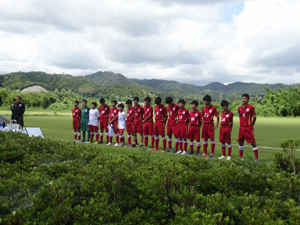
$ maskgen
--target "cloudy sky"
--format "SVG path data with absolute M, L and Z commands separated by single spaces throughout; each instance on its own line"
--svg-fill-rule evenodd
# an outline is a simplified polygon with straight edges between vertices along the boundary
M 121 73 L 128 77 L 137 78 L 156 78 L 173 80 L 201 85 L 216 81 L 227 83 L 238 81 L 266 83 L 300 83 L 300 0 L 294 0 L 50 0 L 0 0 L 0 74 L 18 71 L 43 71 L 51 73 L 66 73 L 74 75 L 86 75 L 100 70 Z

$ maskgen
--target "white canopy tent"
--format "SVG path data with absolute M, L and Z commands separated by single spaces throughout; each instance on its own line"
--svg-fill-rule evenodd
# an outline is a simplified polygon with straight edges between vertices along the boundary
M 11 123 L 10 122 L 9 120 L 4 117 L 5 116 L 0 115 L 0 123 L 3 124 L 4 122 L 7 127 L 7 124 Z

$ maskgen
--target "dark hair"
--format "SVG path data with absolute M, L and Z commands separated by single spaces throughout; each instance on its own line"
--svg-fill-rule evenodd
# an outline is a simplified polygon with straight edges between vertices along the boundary
M 87 100 L 83 100 L 81 101 L 87 103 Z
M 195 100 L 191 102 L 192 106 L 193 104 L 197 106 L 199 105 L 198 101 Z
M 97 103 L 95 102 L 90 103 L 95 106 L 96 107 L 97 107 Z
M 222 100 L 221 105 L 222 107 L 227 105 L 228 106 L 229 105 L 228 101 L 224 100 Z
M 105 99 L 104 98 L 100 98 L 99 102 L 102 104 L 105 103 Z
M 124 109 L 124 104 L 120 104 L 117 106 Z
M 117 104 L 117 102 L 118 101 L 114 100 L 111 102 Z
M 157 97 L 155 100 L 156 105 L 157 104 L 160 104 L 162 102 L 162 98 L 161 97 Z
M 16 97 L 19 98 L 21 100 L 23 99 L 19 96 Z
M 186 104 L 185 100 L 183 99 L 181 99 L 177 102 L 179 103 Z
M 79 106 L 79 101 L 75 100 L 74 103 L 77 103 Z
M 246 93 L 242 95 L 242 97 L 246 97 L 249 101 L 250 98 L 249 94 Z
M 151 98 L 149 97 L 145 97 L 144 101 L 146 101 L 150 103 L 151 102 Z
M 169 104 L 173 103 L 173 99 L 171 97 L 167 97 L 166 99 L 166 103 Z
M 13 101 L 16 101 L 16 99 L 13 99 Z
M 210 95 L 206 95 L 203 97 L 203 101 L 206 101 L 211 102 L 212 100 L 212 99 Z
M 126 102 L 126 104 L 131 104 L 132 106 L 132 100 L 128 99 Z
M 134 97 L 133 100 L 135 101 L 139 101 L 139 98 L 138 97 Z

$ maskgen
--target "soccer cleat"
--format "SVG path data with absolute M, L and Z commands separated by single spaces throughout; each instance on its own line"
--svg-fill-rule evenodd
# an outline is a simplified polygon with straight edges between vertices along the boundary
M 254 159 L 256 160 L 253 162 L 258 163 L 259 162 L 258 159 Z
M 177 154 L 181 154 L 183 152 L 181 150 L 176 153 Z
M 161 152 L 166 152 L 166 150 L 161 150 Z
M 185 150 L 184 152 L 183 150 L 182 155 L 187 155 L 188 154 Z
M 231 160 L 231 157 L 229 155 L 226 160 Z
M 80 142 L 86 142 L 84 139 Z
M 189 155 L 193 155 L 195 153 L 191 151 L 187 154 Z
M 119 146 L 119 144 L 117 143 L 113 146 Z
M 171 151 L 173 150 L 169 149 L 164 152 L 173 152 Z
M 210 154 L 209 158 L 213 158 L 215 156 L 211 154 Z
M 109 142 L 107 145 L 108 146 L 112 145 L 113 144 Z
M 195 155 L 195 156 L 199 156 L 201 154 L 197 152 Z
M 124 146 L 124 143 L 121 143 L 117 146 Z
M 103 144 L 103 141 L 100 141 L 97 143 L 102 144 Z
M 224 156 L 220 156 L 222 157 L 218 157 L 218 159 L 225 159 L 227 157 Z
M 154 150 L 154 147 L 149 148 L 148 150 L 152 151 L 153 148 Z
M 85 143 L 89 144 L 92 142 L 88 141 Z
M 78 142 L 82 142 L 79 140 L 75 141 Z
M 158 149 L 159 148 L 155 148 L 151 149 L 151 151 L 157 151 Z
M 244 161 L 244 158 L 240 158 L 241 161 Z
M 107 145 L 111 142 L 106 142 L 106 146 Z
M 98 144 L 97 140 L 96 142 L 95 140 L 94 144 Z
M 72 141 L 72 142 L 76 142 L 78 140 L 75 139 L 73 140 Z
M 129 144 L 125 146 L 127 148 L 131 148 L 133 146 Z
M 199 156 L 201 157 L 207 157 L 207 154 L 203 153 L 203 154 Z
M 175 150 L 171 153 L 177 153 L 177 150 Z

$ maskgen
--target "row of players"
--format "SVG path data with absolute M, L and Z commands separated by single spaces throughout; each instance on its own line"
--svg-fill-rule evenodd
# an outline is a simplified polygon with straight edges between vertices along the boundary
M 159 144 L 159 136 L 162 136 L 163 148 L 160 152 L 171 152 L 179 154 L 194 154 L 194 141 L 197 142 L 196 156 L 207 157 L 208 139 L 211 141 L 211 152 L 208 158 L 214 158 L 215 144 L 214 134 L 219 124 L 219 115 L 215 106 L 211 104 L 212 98 L 207 94 L 203 99 L 205 105 L 201 112 L 197 109 L 198 105 L 197 101 L 191 101 L 191 111 L 185 108 L 186 103 L 182 98 L 176 105 L 171 97 L 166 98 L 168 109 L 162 104 L 162 100 L 159 96 L 155 100 L 155 110 L 151 105 L 151 98 L 147 96 L 144 100 L 144 108 L 139 103 L 139 97 L 133 99 L 133 106 L 131 100 L 126 100 L 127 111 L 127 115 L 124 111 L 124 104 L 117 105 L 117 101 L 112 101 L 111 108 L 106 104 L 104 98 L 100 99 L 100 106 L 98 111 L 96 102 L 91 102 L 91 109 L 87 107 L 87 101 L 82 101 L 82 109 L 78 108 L 79 102 L 74 101 L 73 117 L 74 141 L 80 141 L 81 137 L 81 130 L 83 133 L 83 142 L 93 143 L 94 135 L 96 139 L 95 144 L 102 144 L 105 130 L 107 145 L 112 145 L 113 136 L 109 134 L 109 126 L 113 126 L 116 139 L 116 144 L 113 146 L 124 146 L 124 131 L 126 130 L 128 134 L 128 145 L 124 147 L 138 147 L 137 134 L 140 134 L 140 146 L 148 147 L 148 137 L 151 136 L 151 146 L 149 150 L 157 151 Z M 258 161 L 258 150 L 255 140 L 253 127 L 256 121 L 256 116 L 254 107 L 248 103 L 250 98 L 248 94 L 242 94 L 242 105 L 238 109 L 238 113 L 240 121 L 239 136 L 237 141 L 239 142 L 239 155 L 243 161 L 244 141 L 252 145 L 255 157 L 255 161 Z M 223 100 L 221 103 L 223 110 L 221 114 L 221 124 L 219 140 L 222 145 L 222 155 L 219 159 L 226 159 L 226 143 L 228 147 L 228 155 L 227 160 L 231 160 L 231 152 L 232 148 L 231 141 L 231 133 L 233 125 L 233 113 L 229 110 L 227 101 Z M 200 156 L 200 150 L 201 146 L 200 135 L 201 125 L 202 127 L 203 148 L 204 152 Z M 175 137 L 175 150 L 172 152 L 172 140 L 173 134 Z M 165 133 L 165 126 L 167 123 L 168 149 L 166 147 L 167 139 Z M 188 138 L 190 141 L 190 152 L 187 153 Z M 214 117 L 218 119 L 214 124 Z M 86 140 L 86 132 L 88 132 L 87 142 Z M 100 135 L 99 132 L 99 120 L 100 122 Z M 133 144 L 130 143 L 133 136 Z M 153 120 L 155 112 L 155 123 Z

